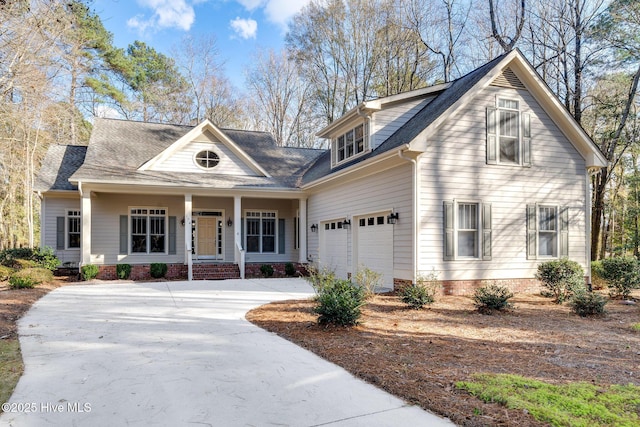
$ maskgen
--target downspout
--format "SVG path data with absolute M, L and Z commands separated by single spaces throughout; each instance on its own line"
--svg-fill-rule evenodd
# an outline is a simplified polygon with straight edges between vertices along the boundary
M 402 148 L 398 149 L 398 156 L 402 159 L 409 161 L 412 165 L 412 208 L 413 212 L 412 231 L 412 259 L 413 269 L 412 276 L 413 274 L 412 283 L 416 283 L 418 270 L 418 252 L 417 241 L 419 212 L 419 203 L 418 170 L 417 165 L 419 156 L 416 158 L 407 157 L 403 152 L 410 147 L 409 144 L 405 144 Z

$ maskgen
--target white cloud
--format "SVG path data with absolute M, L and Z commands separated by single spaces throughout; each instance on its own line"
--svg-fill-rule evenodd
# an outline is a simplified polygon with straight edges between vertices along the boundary
M 237 0 L 238 4 L 239 2 L 243 7 L 249 11 L 251 11 L 262 5 L 268 1 L 262 0 Z
M 126 21 L 128 26 L 142 32 L 152 29 L 177 28 L 185 31 L 189 31 L 195 19 L 195 12 L 192 5 L 185 0 L 138 0 L 139 5 L 153 10 L 153 15 L 147 19 L 142 15 L 138 15 Z
M 231 21 L 230 24 L 232 28 L 238 36 L 244 39 L 256 38 L 257 32 L 257 21 L 250 19 L 242 19 L 238 17 Z
M 287 0 L 267 0 L 264 7 L 265 11 L 265 15 L 269 21 L 285 27 L 292 16 L 298 12 L 311 1 L 309 0 L 299 0 L 295 1 Z

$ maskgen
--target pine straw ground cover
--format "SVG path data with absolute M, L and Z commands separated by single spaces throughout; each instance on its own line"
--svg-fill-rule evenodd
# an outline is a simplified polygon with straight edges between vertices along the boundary
M 343 367 L 355 375 L 412 403 L 449 418 L 458 425 L 473 426 L 495 425 L 502 426 L 543 425 L 525 411 L 508 409 L 496 403 L 485 403 L 455 386 L 458 381 L 470 381 L 475 373 L 515 374 L 555 384 L 585 381 L 603 387 L 614 384 L 640 384 L 640 331 L 635 327 L 640 321 L 640 306 L 613 301 L 607 305 L 607 315 L 599 318 L 582 318 L 572 313 L 567 305 L 556 305 L 547 298 L 535 295 L 516 295 L 513 299 L 515 310 L 485 316 L 475 311 L 471 297 L 442 296 L 426 310 L 409 310 L 395 295 L 376 295 L 364 308 L 360 326 L 351 328 L 321 326 L 317 324 L 311 300 L 300 300 L 271 303 L 249 312 L 246 319 L 267 330 L 271 331 Z

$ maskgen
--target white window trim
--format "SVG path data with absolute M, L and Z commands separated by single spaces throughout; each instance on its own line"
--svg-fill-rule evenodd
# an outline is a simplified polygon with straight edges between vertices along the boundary
M 506 97 L 496 97 L 496 133 L 497 155 L 497 163 L 501 165 L 512 166 L 523 166 L 523 151 L 524 147 L 522 131 L 522 116 L 521 102 L 519 99 Z M 517 112 L 517 132 L 518 154 L 518 158 L 516 162 L 505 161 L 501 161 L 500 156 L 501 152 L 500 147 L 500 111 L 506 111 Z M 518 103 L 518 108 L 516 109 L 505 107 L 500 107 L 500 101 L 510 101 Z
M 244 221 L 244 239 L 243 243 L 245 250 L 247 254 L 278 254 L 279 242 L 279 220 L 278 211 L 276 210 L 248 209 L 243 210 L 244 216 L 243 223 Z M 247 222 L 249 218 L 248 215 L 249 212 L 254 213 L 260 213 L 260 229 L 259 242 L 260 250 L 256 252 L 248 250 L 247 240 L 248 236 L 248 229 Z M 263 249 L 262 219 L 263 219 L 262 215 L 266 213 L 271 214 L 271 213 L 275 214 L 274 218 L 274 250 L 269 252 L 264 252 Z
M 222 160 L 222 158 L 219 153 L 215 150 L 211 148 L 205 148 L 199 150 L 193 154 L 193 158 L 192 159 L 194 164 L 201 170 L 209 172 L 215 170 L 219 165 Z M 216 165 L 209 168 L 203 166 L 199 164 L 197 160 L 197 156 L 201 153 L 206 151 L 211 152 L 215 154 L 218 158 L 218 162 Z
M 482 229 L 482 219 L 481 215 L 482 205 L 482 201 L 464 200 L 454 200 L 454 210 L 453 214 L 454 228 L 454 260 L 482 260 L 481 252 L 482 253 L 481 243 Z M 476 205 L 476 231 L 475 244 L 476 252 L 474 256 L 462 256 L 458 255 L 458 234 L 460 230 L 458 225 L 459 213 L 459 205 Z
M 82 216 L 81 211 L 77 210 L 66 210 L 65 221 L 65 250 L 80 250 L 81 246 L 82 234 Z M 80 221 L 80 225 L 79 223 L 80 229 L 79 233 L 80 239 L 80 246 L 76 247 L 69 247 L 69 238 L 70 234 L 69 225 L 69 218 L 78 218 Z M 73 212 L 73 215 L 69 214 Z
M 169 247 L 169 235 L 168 224 L 169 220 L 168 209 L 167 207 L 132 206 L 131 206 L 128 209 L 128 254 L 133 256 L 168 255 Z M 149 236 L 150 228 L 150 224 L 148 220 L 151 216 L 159 217 L 161 215 L 152 215 L 148 213 L 146 214 L 147 220 L 147 231 L 146 252 L 132 252 L 132 241 L 133 229 L 131 217 L 134 216 L 141 216 L 144 214 L 132 214 L 133 209 L 160 210 L 164 210 L 164 235 L 165 237 L 164 252 L 150 252 L 150 240 Z
M 560 205 L 555 204 L 537 203 L 535 204 L 536 216 L 536 255 L 537 259 L 559 259 L 560 249 Z M 540 208 L 553 208 L 555 211 L 555 255 L 544 255 L 540 254 Z
M 369 124 L 366 120 L 349 128 L 332 138 L 331 143 L 331 155 L 332 167 L 335 167 L 341 164 L 349 162 L 357 158 L 362 156 L 371 151 L 370 146 L 370 133 Z M 350 132 L 354 132 L 354 155 L 347 157 L 347 156 L 342 160 L 338 160 L 338 139 L 341 137 L 345 137 Z M 363 127 L 363 151 L 359 153 L 355 153 L 356 146 L 355 137 L 355 129 L 361 126 Z M 345 152 L 346 150 L 346 144 L 345 146 Z

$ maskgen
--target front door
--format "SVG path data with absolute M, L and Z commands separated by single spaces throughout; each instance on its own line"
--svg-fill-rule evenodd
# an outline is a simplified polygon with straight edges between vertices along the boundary
M 196 242 L 196 257 L 199 259 L 211 259 L 222 260 L 222 217 L 212 217 L 202 216 L 197 218 L 197 224 L 196 231 L 197 235 Z

